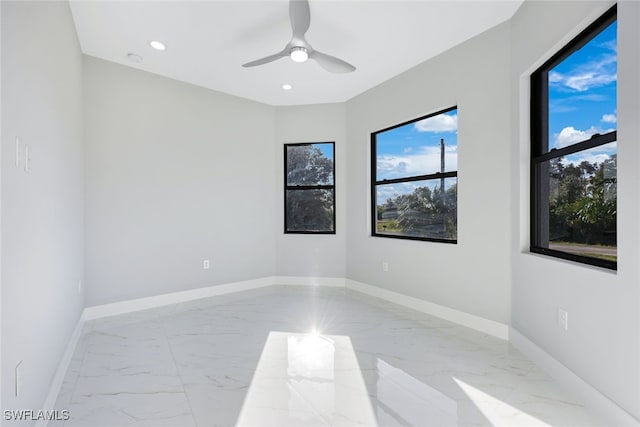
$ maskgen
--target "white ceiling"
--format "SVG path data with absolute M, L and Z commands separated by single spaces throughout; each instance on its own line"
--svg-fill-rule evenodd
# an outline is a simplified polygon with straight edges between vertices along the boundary
M 256 68 L 242 68 L 241 64 L 281 51 L 291 37 L 287 0 L 269 1 L 101 1 L 71 0 L 71 8 L 83 53 L 215 90 L 273 105 L 292 105 L 343 102 L 484 31 L 510 18 L 524 0 L 419 1 L 366 1 L 310 0 L 311 24 L 306 40 L 317 50 L 339 57 L 356 66 L 356 71 L 349 74 L 333 74 L 323 70 L 316 62 L 294 63 L 288 57 Z M 165 52 L 154 51 L 147 43 L 153 39 L 163 41 L 168 47 Z M 129 52 L 143 56 L 143 62 L 136 64 L 126 58 Z M 294 86 L 293 90 L 285 91 L 280 88 L 284 82 Z

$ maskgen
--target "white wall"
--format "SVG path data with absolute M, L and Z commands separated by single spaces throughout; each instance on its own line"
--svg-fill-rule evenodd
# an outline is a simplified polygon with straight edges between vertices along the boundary
M 2 1 L 2 13 L 2 305 L 2 409 L 37 409 L 42 406 L 52 378 L 83 307 L 82 297 L 78 292 L 78 283 L 83 274 L 82 62 L 80 51 L 68 4 L 61 2 L 12 2 Z M 24 154 L 18 168 L 15 164 L 15 137 L 30 147 L 32 171 L 24 173 Z M 17 399 L 14 394 L 14 367 L 22 359 L 22 393 Z
M 288 107 L 278 107 L 276 111 L 276 135 L 275 154 L 277 158 L 276 182 L 279 189 L 276 197 L 277 217 L 274 227 L 276 234 L 277 274 L 287 276 L 326 277 L 346 277 L 346 207 L 347 197 L 346 171 L 345 104 L 325 104 L 319 105 Z M 308 142 L 331 142 L 335 142 L 336 227 L 336 235 L 283 234 L 284 225 L 284 162 L 283 147 L 285 143 Z
M 87 306 L 94 305 L 273 275 L 275 263 L 274 253 L 275 195 L 282 189 L 274 181 L 276 162 L 274 154 L 275 108 L 90 57 L 85 57 L 85 92 L 86 185 L 85 189 Z M 211 259 L 211 270 L 202 270 L 203 259 Z
M 640 295 L 638 287 L 640 282 L 640 201 L 638 191 L 640 187 L 640 150 L 638 144 L 640 137 L 640 93 L 639 76 L 640 3 L 628 1 L 619 2 L 618 13 L 619 36 L 618 111 L 618 271 L 614 272 L 528 253 L 529 237 L 529 75 L 548 58 L 606 10 L 612 2 L 525 2 L 512 20 L 511 82 L 512 96 L 513 149 L 511 162 L 514 166 L 511 176 L 512 268 L 512 326 L 582 378 L 636 417 L 640 417 Z M 565 333 L 556 326 L 557 307 L 562 307 L 569 312 L 569 330 Z M 540 22 L 544 22 L 544 31 L 540 30 Z
M 454 48 L 347 102 L 347 158 L 348 170 L 347 277 L 352 279 L 422 299 L 499 322 L 508 323 L 510 314 L 509 253 L 509 208 L 510 148 L 509 69 L 509 25 L 503 24 L 467 42 Z M 458 107 L 458 245 L 451 244 L 370 237 L 370 134 L 375 131 L 455 105 Z M 389 273 L 382 273 L 381 264 L 384 260 L 389 263 Z

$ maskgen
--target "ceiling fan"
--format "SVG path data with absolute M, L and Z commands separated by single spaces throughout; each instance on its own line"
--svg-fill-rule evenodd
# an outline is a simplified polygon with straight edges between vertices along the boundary
M 284 57 L 288 56 L 295 62 L 304 62 L 308 59 L 313 59 L 323 68 L 327 71 L 334 73 L 346 73 L 354 71 L 356 68 L 352 65 L 340 59 L 313 49 L 307 42 L 304 37 L 310 26 L 310 10 L 308 0 L 290 0 L 289 8 L 291 25 L 293 31 L 292 38 L 282 51 L 277 53 L 242 65 L 245 68 L 257 66 L 272 62 Z

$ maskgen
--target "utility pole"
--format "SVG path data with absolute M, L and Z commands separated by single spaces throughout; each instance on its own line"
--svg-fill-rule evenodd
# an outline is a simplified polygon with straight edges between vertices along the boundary
M 444 140 L 445 139 L 441 138 L 440 145 L 440 155 L 441 165 L 440 172 L 443 173 L 445 172 L 445 157 Z M 442 197 L 444 194 L 444 187 L 445 181 L 444 177 L 441 177 L 441 181 L 440 185 L 441 195 Z
M 440 145 L 440 160 L 441 165 L 440 172 L 444 175 L 445 169 L 445 149 L 444 138 L 441 138 Z M 440 180 L 440 194 L 439 196 L 444 205 L 445 197 L 444 189 L 445 185 L 445 179 L 443 175 Z M 446 237 L 446 222 L 444 217 L 442 217 L 442 237 Z

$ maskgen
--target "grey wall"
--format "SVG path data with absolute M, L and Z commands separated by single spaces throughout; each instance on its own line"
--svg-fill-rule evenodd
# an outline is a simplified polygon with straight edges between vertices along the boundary
M 275 187 L 274 124 L 274 108 L 90 57 L 85 57 L 85 92 L 86 184 L 85 188 L 87 305 L 94 305 L 273 275 L 275 263 L 274 245 L 275 195 L 281 189 Z M 211 270 L 202 270 L 203 259 L 211 259 Z
M 525 2 L 512 20 L 511 82 L 512 94 L 513 151 L 511 158 L 513 169 L 511 176 L 512 266 L 512 326 L 582 378 L 635 416 L 640 418 L 640 295 L 638 287 L 640 280 L 640 200 L 638 190 L 640 186 L 640 150 L 638 144 L 640 140 L 640 95 L 639 76 L 640 3 L 622 0 L 618 7 L 619 42 L 618 107 L 618 272 L 608 271 L 528 253 L 529 239 L 529 80 L 528 75 L 608 8 L 612 2 Z M 569 330 L 565 333 L 556 326 L 557 307 L 565 308 L 569 314 Z M 540 31 L 540 22 L 544 22 L 544 31 Z
M 347 160 L 348 168 L 347 277 L 353 279 L 508 324 L 510 313 L 509 254 L 509 218 L 510 139 L 509 60 L 509 25 L 503 24 L 418 66 L 403 74 L 347 102 Z M 374 131 L 457 105 L 458 109 L 458 245 L 370 237 L 370 133 Z M 383 261 L 389 262 L 389 273 L 383 273 L 380 266 Z
M 619 269 L 616 273 L 528 254 L 528 74 L 608 7 L 607 2 L 526 2 L 511 20 L 343 104 L 274 108 L 89 57 L 82 60 L 67 4 L 55 2 L 2 2 L 2 258 L 2 408 L 38 408 L 84 303 L 76 288 L 85 268 L 87 306 L 273 275 L 346 277 L 511 325 L 635 416 L 640 416 L 640 291 L 640 235 L 639 110 L 640 3 L 620 1 L 619 88 Z M 369 165 L 371 132 L 457 104 L 459 119 L 459 243 L 454 245 L 370 237 Z M 283 236 L 282 143 L 336 141 L 337 236 Z M 13 164 L 16 135 L 31 147 L 32 171 L 27 175 Z M 13 368 L 23 359 L 25 392 L 20 399 L 13 398 Z M 555 324 L 558 305 L 570 311 L 570 330 L 562 334 Z M 211 259 L 211 270 L 202 270 L 202 259 Z M 390 272 L 382 273 L 381 262 L 390 264 Z
M 289 107 L 279 107 L 276 111 L 276 145 L 275 152 L 278 164 L 276 181 L 279 189 L 276 197 L 277 209 L 277 216 L 274 228 L 276 234 L 277 274 L 288 276 L 327 277 L 346 277 L 346 208 L 347 196 L 346 173 L 347 169 L 345 127 L 345 104 L 326 104 L 320 105 Z M 283 234 L 284 222 L 283 178 L 284 166 L 283 145 L 287 143 L 304 142 L 330 142 L 335 141 L 336 235 Z
M 82 310 L 83 302 L 77 288 L 83 273 L 82 60 L 68 4 L 61 2 L 12 2 L 2 1 L 2 15 L 2 304 L 2 409 L 39 409 L 43 403 L 59 361 Z M 24 173 L 24 155 L 18 168 L 15 164 L 15 137 L 20 137 L 30 148 L 32 171 Z M 17 399 L 14 394 L 14 367 L 22 359 L 22 393 Z

